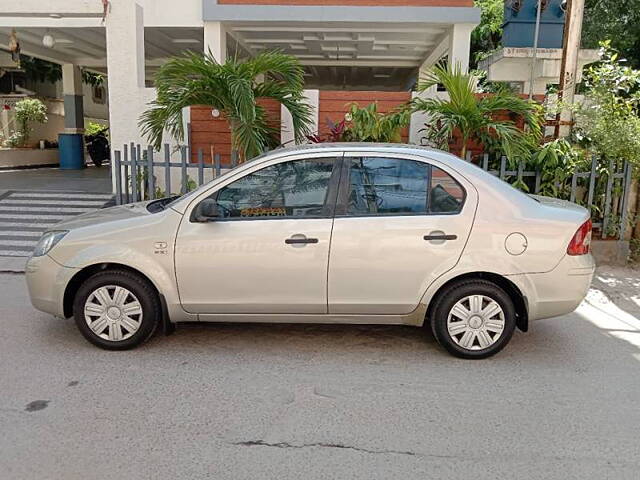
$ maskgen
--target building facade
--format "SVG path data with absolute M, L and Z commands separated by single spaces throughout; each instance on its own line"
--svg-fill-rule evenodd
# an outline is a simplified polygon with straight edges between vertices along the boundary
M 296 56 L 304 66 L 308 100 L 316 109 L 316 128 L 322 131 L 325 119 L 339 115 L 339 102 L 378 100 L 381 106 L 389 106 L 401 97 L 408 99 L 421 69 L 427 68 L 445 57 L 464 68 L 468 67 L 471 30 L 479 23 L 480 13 L 471 0 L 180 0 L 35 0 L 23 0 L 4 5 L 0 15 L 0 48 L 7 48 L 11 28 L 16 30 L 22 53 L 63 64 L 65 75 L 65 104 L 75 108 L 82 103 L 82 92 L 74 80 L 74 70 L 85 68 L 107 74 L 109 87 L 109 116 L 113 148 L 128 142 L 143 142 L 138 130 L 138 118 L 154 97 L 153 72 L 169 58 L 186 50 L 210 51 L 220 63 L 230 56 L 247 57 L 269 49 L 277 49 Z M 194 143 L 204 146 L 208 143 L 221 144 L 207 110 L 194 108 L 185 119 L 191 126 Z M 274 116 L 279 113 L 283 125 L 282 142 L 290 141 L 287 113 L 274 106 Z M 69 131 L 82 128 L 76 119 L 64 125 Z M 45 34 L 54 38 L 54 46 L 42 44 Z

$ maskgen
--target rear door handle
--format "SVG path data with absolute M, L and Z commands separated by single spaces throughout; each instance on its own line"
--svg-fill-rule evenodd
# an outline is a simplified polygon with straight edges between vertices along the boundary
M 320 241 L 316 238 L 308 238 L 304 236 L 300 235 L 301 236 L 295 235 L 294 236 L 285 240 L 285 243 L 290 245 L 309 244 L 316 244 Z
M 446 241 L 455 240 L 457 239 L 457 235 L 437 234 L 429 234 L 431 235 L 426 235 L 422 238 L 427 241 Z

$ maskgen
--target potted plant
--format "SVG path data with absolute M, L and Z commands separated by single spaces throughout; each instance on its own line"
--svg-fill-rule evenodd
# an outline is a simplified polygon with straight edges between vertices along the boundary
M 18 126 L 18 130 L 14 132 L 10 138 L 10 142 L 13 146 L 24 147 L 28 146 L 29 137 L 33 130 L 31 122 L 46 123 L 48 119 L 46 113 L 46 107 L 41 100 L 34 98 L 26 98 L 16 103 L 15 108 L 15 116 Z
M 267 112 L 256 100 L 262 98 L 276 100 L 290 112 L 296 140 L 303 141 L 310 132 L 311 108 L 304 100 L 303 90 L 304 82 L 304 69 L 295 57 L 278 52 L 266 52 L 245 60 L 231 58 L 221 64 L 210 54 L 191 53 L 168 60 L 159 70 L 155 78 L 157 97 L 142 115 L 139 122 L 143 134 L 156 148 L 160 148 L 165 130 L 178 141 L 184 140 L 182 109 L 195 105 L 207 105 L 217 110 L 228 121 L 233 149 L 239 152 L 241 161 L 258 155 L 266 148 L 280 145 L 279 128 L 269 123 Z
M 424 91 L 438 84 L 443 85 L 449 95 L 448 99 L 436 98 L 422 99 L 417 97 L 414 101 L 414 108 L 427 114 L 431 118 L 424 131 L 426 140 L 435 147 L 448 150 L 451 141 L 460 138 L 460 156 L 464 159 L 471 143 L 482 145 L 486 151 L 496 151 L 506 155 L 511 159 L 519 157 L 526 157 L 530 154 L 532 145 L 539 143 L 542 133 L 543 120 L 540 106 L 505 90 L 490 94 L 478 95 L 475 88 L 476 83 L 474 75 L 464 73 L 457 67 L 438 65 L 426 73 L 419 84 L 419 92 Z M 522 119 L 524 128 L 517 124 L 514 119 Z

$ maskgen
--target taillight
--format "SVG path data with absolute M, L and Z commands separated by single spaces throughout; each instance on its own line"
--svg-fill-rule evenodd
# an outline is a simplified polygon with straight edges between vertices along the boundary
M 567 249 L 567 254 L 573 256 L 585 255 L 589 253 L 592 235 L 592 221 L 588 220 L 579 228 L 573 237 Z

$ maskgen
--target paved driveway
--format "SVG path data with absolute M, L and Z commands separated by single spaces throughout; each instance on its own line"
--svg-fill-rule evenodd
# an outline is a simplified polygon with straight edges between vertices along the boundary
M 34 249 L 40 237 L 46 230 L 50 229 L 58 223 L 77 215 L 89 212 L 104 206 L 113 199 L 111 193 L 101 194 L 71 191 L 41 190 L 34 191 L 6 191 L 0 195 L 0 271 L 3 264 L 3 257 L 28 257 Z
M 3 480 L 56 479 L 380 479 L 475 478 L 637 479 L 640 471 L 640 298 L 640 276 L 637 272 L 602 270 L 595 290 L 575 314 L 537 323 L 529 334 L 517 333 L 509 347 L 498 357 L 480 362 L 461 361 L 447 355 L 419 329 L 392 327 L 201 325 L 182 327 L 172 337 L 158 337 L 139 350 L 118 353 L 101 351 L 84 342 L 71 321 L 56 320 L 29 308 L 21 275 L 0 275 L 0 476 Z
M 76 215 L 100 208 L 112 201 L 111 174 L 109 165 L 100 168 L 90 167 L 80 170 L 61 170 L 57 168 L 47 168 L 8 170 L 0 170 L 0 272 L 11 271 L 23 271 L 26 257 L 29 256 L 42 233 L 57 223 Z

